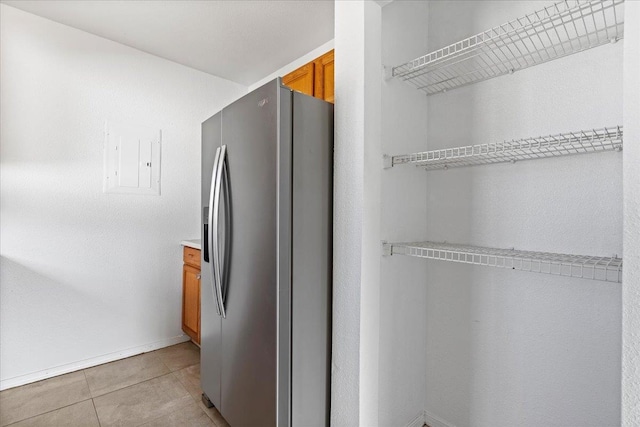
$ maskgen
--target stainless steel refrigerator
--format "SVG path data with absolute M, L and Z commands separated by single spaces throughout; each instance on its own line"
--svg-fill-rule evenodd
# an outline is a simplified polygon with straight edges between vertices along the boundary
M 215 406 L 232 427 L 266 426 L 297 427 L 325 426 L 329 425 L 331 332 L 333 113 L 333 104 L 289 90 L 277 79 L 244 96 L 204 122 L 202 126 L 202 170 L 201 381 L 204 402 Z

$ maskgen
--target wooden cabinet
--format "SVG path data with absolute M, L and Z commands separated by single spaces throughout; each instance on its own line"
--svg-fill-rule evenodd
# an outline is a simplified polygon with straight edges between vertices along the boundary
M 334 50 L 332 50 L 286 75 L 282 78 L 283 84 L 294 90 L 334 103 Z
M 315 65 L 314 70 L 315 73 L 314 78 L 314 92 L 313 96 L 317 97 L 329 102 L 334 103 L 334 50 L 332 50 L 318 58 L 314 62 Z
M 200 289 L 201 285 L 200 264 L 200 250 L 185 246 L 183 253 L 183 274 L 182 278 L 183 286 L 182 317 L 182 329 L 195 343 L 200 344 Z
M 315 64 L 311 62 L 290 73 L 283 77 L 283 84 L 294 90 L 310 95 L 313 95 L 315 86 L 314 73 Z

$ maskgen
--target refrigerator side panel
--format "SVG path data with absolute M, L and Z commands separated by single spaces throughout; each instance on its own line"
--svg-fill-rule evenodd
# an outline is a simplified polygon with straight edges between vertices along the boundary
M 222 400 L 220 412 L 231 426 L 276 426 L 277 290 L 276 270 L 277 266 L 277 211 L 278 83 L 274 81 L 240 98 L 222 111 L 222 142 L 226 147 L 230 197 L 231 225 L 226 235 L 231 238 L 228 278 L 228 282 L 224 284 L 226 317 L 222 321 Z
M 201 389 L 218 409 L 221 403 L 221 355 L 220 350 L 222 346 L 221 337 L 221 319 L 216 310 L 211 271 L 212 260 L 207 247 L 208 237 L 206 231 L 209 227 L 208 220 L 208 214 L 212 175 L 215 153 L 221 142 L 221 112 L 206 120 L 202 125 L 201 188 L 201 240 L 202 244 L 201 257 L 201 364 L 200 368 L 201 374 Z
M 279 131 L 278 164 L 278 268 L 277 272 L 278 288 L 278 346 L 277 361 L 278 365 L 277 378 L 277 427 L 291 427 L 291 296 L 292 220 L 292 91 L 285 87 L 280 87 Z
M 317 99 L 293 92 L 293 192 L 292 271 L 292 426 L 328 426 L 330 405 L 331 309 L 332 275 L 333 159 L 333 105 Z

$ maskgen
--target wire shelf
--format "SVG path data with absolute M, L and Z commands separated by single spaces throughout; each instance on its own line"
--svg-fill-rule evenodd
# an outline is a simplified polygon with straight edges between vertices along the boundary
M 615 257 L 602 257 L 562 254 L 482 247 L 456 244 L 431 242 L 401 243 L 391 243 L 383 242 L 383 248 L 385 255 L 403 255 L 422 258 L 487 266 L 579 278 L 621 283 L 622 279 L 622 259 Z
M 624 0 L 566 0 L 488 30 L 398 66 L 392 68 L 391 75 L 401 79 L 430 95 L 496 77 L 608 43 L 614 42 L 623 37 L 624 23 Z
M 511 162 L 561 156 L 612 151 L 621 151 L 623 146 L 623 126 L 589 130 L 585 130 L 532 138 L 435 150 L 417 153 L 385 157 L 385 167 L 409 164 L 429 170 L 446 169 L 453 167 L 459 167 L 498 163 Z

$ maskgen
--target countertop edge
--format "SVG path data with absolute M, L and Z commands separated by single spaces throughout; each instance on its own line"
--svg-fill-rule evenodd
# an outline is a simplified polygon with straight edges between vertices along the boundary
M 201 250 L 201 243 L 200 239 L 194 239 L 192 240 L 184 240 L 180 242 L 180 245 L 193 248 L 196 249 Z

